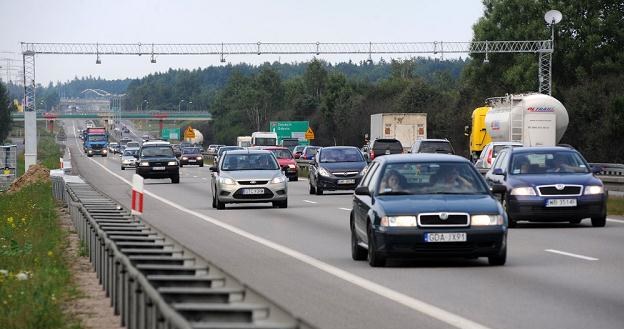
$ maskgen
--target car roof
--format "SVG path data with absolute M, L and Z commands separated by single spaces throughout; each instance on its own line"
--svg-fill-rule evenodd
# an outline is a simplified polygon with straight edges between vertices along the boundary
M 560 147 L 554 146 L 556 147 L 521 147 L 509 148 L 510 152 L 517 153 L 529 153 L 537 151 L 540 152 L 570 152 L 577 153 L 579 152 L 574 149 L 573 149 L 566 147 Z
M 380 157 L 375 158 L 374 162 L 375 161 L 383 163 L 390 163 L 413 162 L 459 162 L 457 163 L 465 162 L 470 164 L 470 161 L 463 157 L 455 155 L 434 153 L 409 153 L 407 154 L 393 154 L 387 155 Z
M 415 141 L 417 142 L 449 142 L 449 140 L 447 139 L 422 139 L 420 140 Z
M 268 150 L 290 150 L 286 147 L 276 146 L 271 146 L 267 147 L 263 148 L 263 149 Z
M 356 147 L 352 146 L 333 146 L 329 147 L 323 147 L 322 150 L 324 151 L 329 150 L 333 150 L 350 149 L 357 149 L 358 151 L 360 150 Z
M 237 150 L 227 151 L 227 154 L 231 155 L 250 154 L 271 154 L 273 153 L 267 150 L 255 149 L 239 149 Z
M 149 142 L 145 142 L 141 145 L 144 146 L 161 145 L 172 145 L 168 142 L 164 141 L 147 141 Z

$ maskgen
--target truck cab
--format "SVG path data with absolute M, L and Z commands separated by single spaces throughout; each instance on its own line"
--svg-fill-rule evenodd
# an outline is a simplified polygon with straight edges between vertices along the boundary
M 89 157 L 91 157 L 96 154 L 105 157 L 108 155 L 108 134 L 106 128 L 100 127 L 93 127 L 85 129 L 84 134 L 84 139 L 83 146 L 85 154 Z

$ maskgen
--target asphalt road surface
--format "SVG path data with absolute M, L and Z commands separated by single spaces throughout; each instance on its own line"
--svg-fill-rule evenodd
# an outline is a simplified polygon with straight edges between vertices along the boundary
M 217 211 L 211 207 L 211 175 L 208 167 L 185 166 L 181 171 L 181 184 L 171 184 L 169 180 L 145 180 L 146 197 L 143 219 L 193 251 L 255 289 L 296 316 L 320 328 L 624 328 L 624 220 L 610 218 L 605 228 L 593 228 L 587 219 L 578 225 L 562 224 L 525 224 L 510 230 L 507 265 L 500 267 L 489 267 L 486 260 L 390 261 L 387 268 L 370 268 L 366 262 L 351 261 L 349 242 L 349 213 L 351 206 L 351 193 L 329 192 L 322 196 L 308 195 L 308 181 L 289 182 L 289 205 L 287 209 L 273 209 L 270 204 L 228 205 L 225 210 Z M 91 184 L 129 208 L 132 170 L 121 171 L 118 156 L 86 158 L 81 152 L 77 140 L 69 133 L 67 144 L 71 150 L 74 168 Z M 67 120 L 65 125 L 71 127 L 80 123 Z

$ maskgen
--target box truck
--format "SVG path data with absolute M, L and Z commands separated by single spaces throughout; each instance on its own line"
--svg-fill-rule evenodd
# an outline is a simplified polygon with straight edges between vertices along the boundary
M 380 113 L 371 115 L 370 137 L 370 141 L 382 138 L 393 138 L 400 141 L 405 152 L 408 152 L 416 140 L 427 138 L 427 113 Z

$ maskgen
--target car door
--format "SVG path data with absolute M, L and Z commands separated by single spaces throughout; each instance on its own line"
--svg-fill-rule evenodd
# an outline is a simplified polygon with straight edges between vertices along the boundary
M 322 150 L 318 150 L 318 152 L 312 157 L 312 161 L 309 166 L 309 173 L 310 183 L 316 188 L 317 186 L 318 165 L 319 166 L 318 160 L 320 157 L 320 151 Z
M 372 208 L 372 197 L 369 195 L 354 195 L 353 208 L 356 233 L 361 241 L 367 241 L 366 233 L 369 210 Z M 372 183 L 378 169 L 380 165 L 379 162 L 373 162 L 363 178 L 359 186 L 367 187 L 371 196 L 375 189 Z

